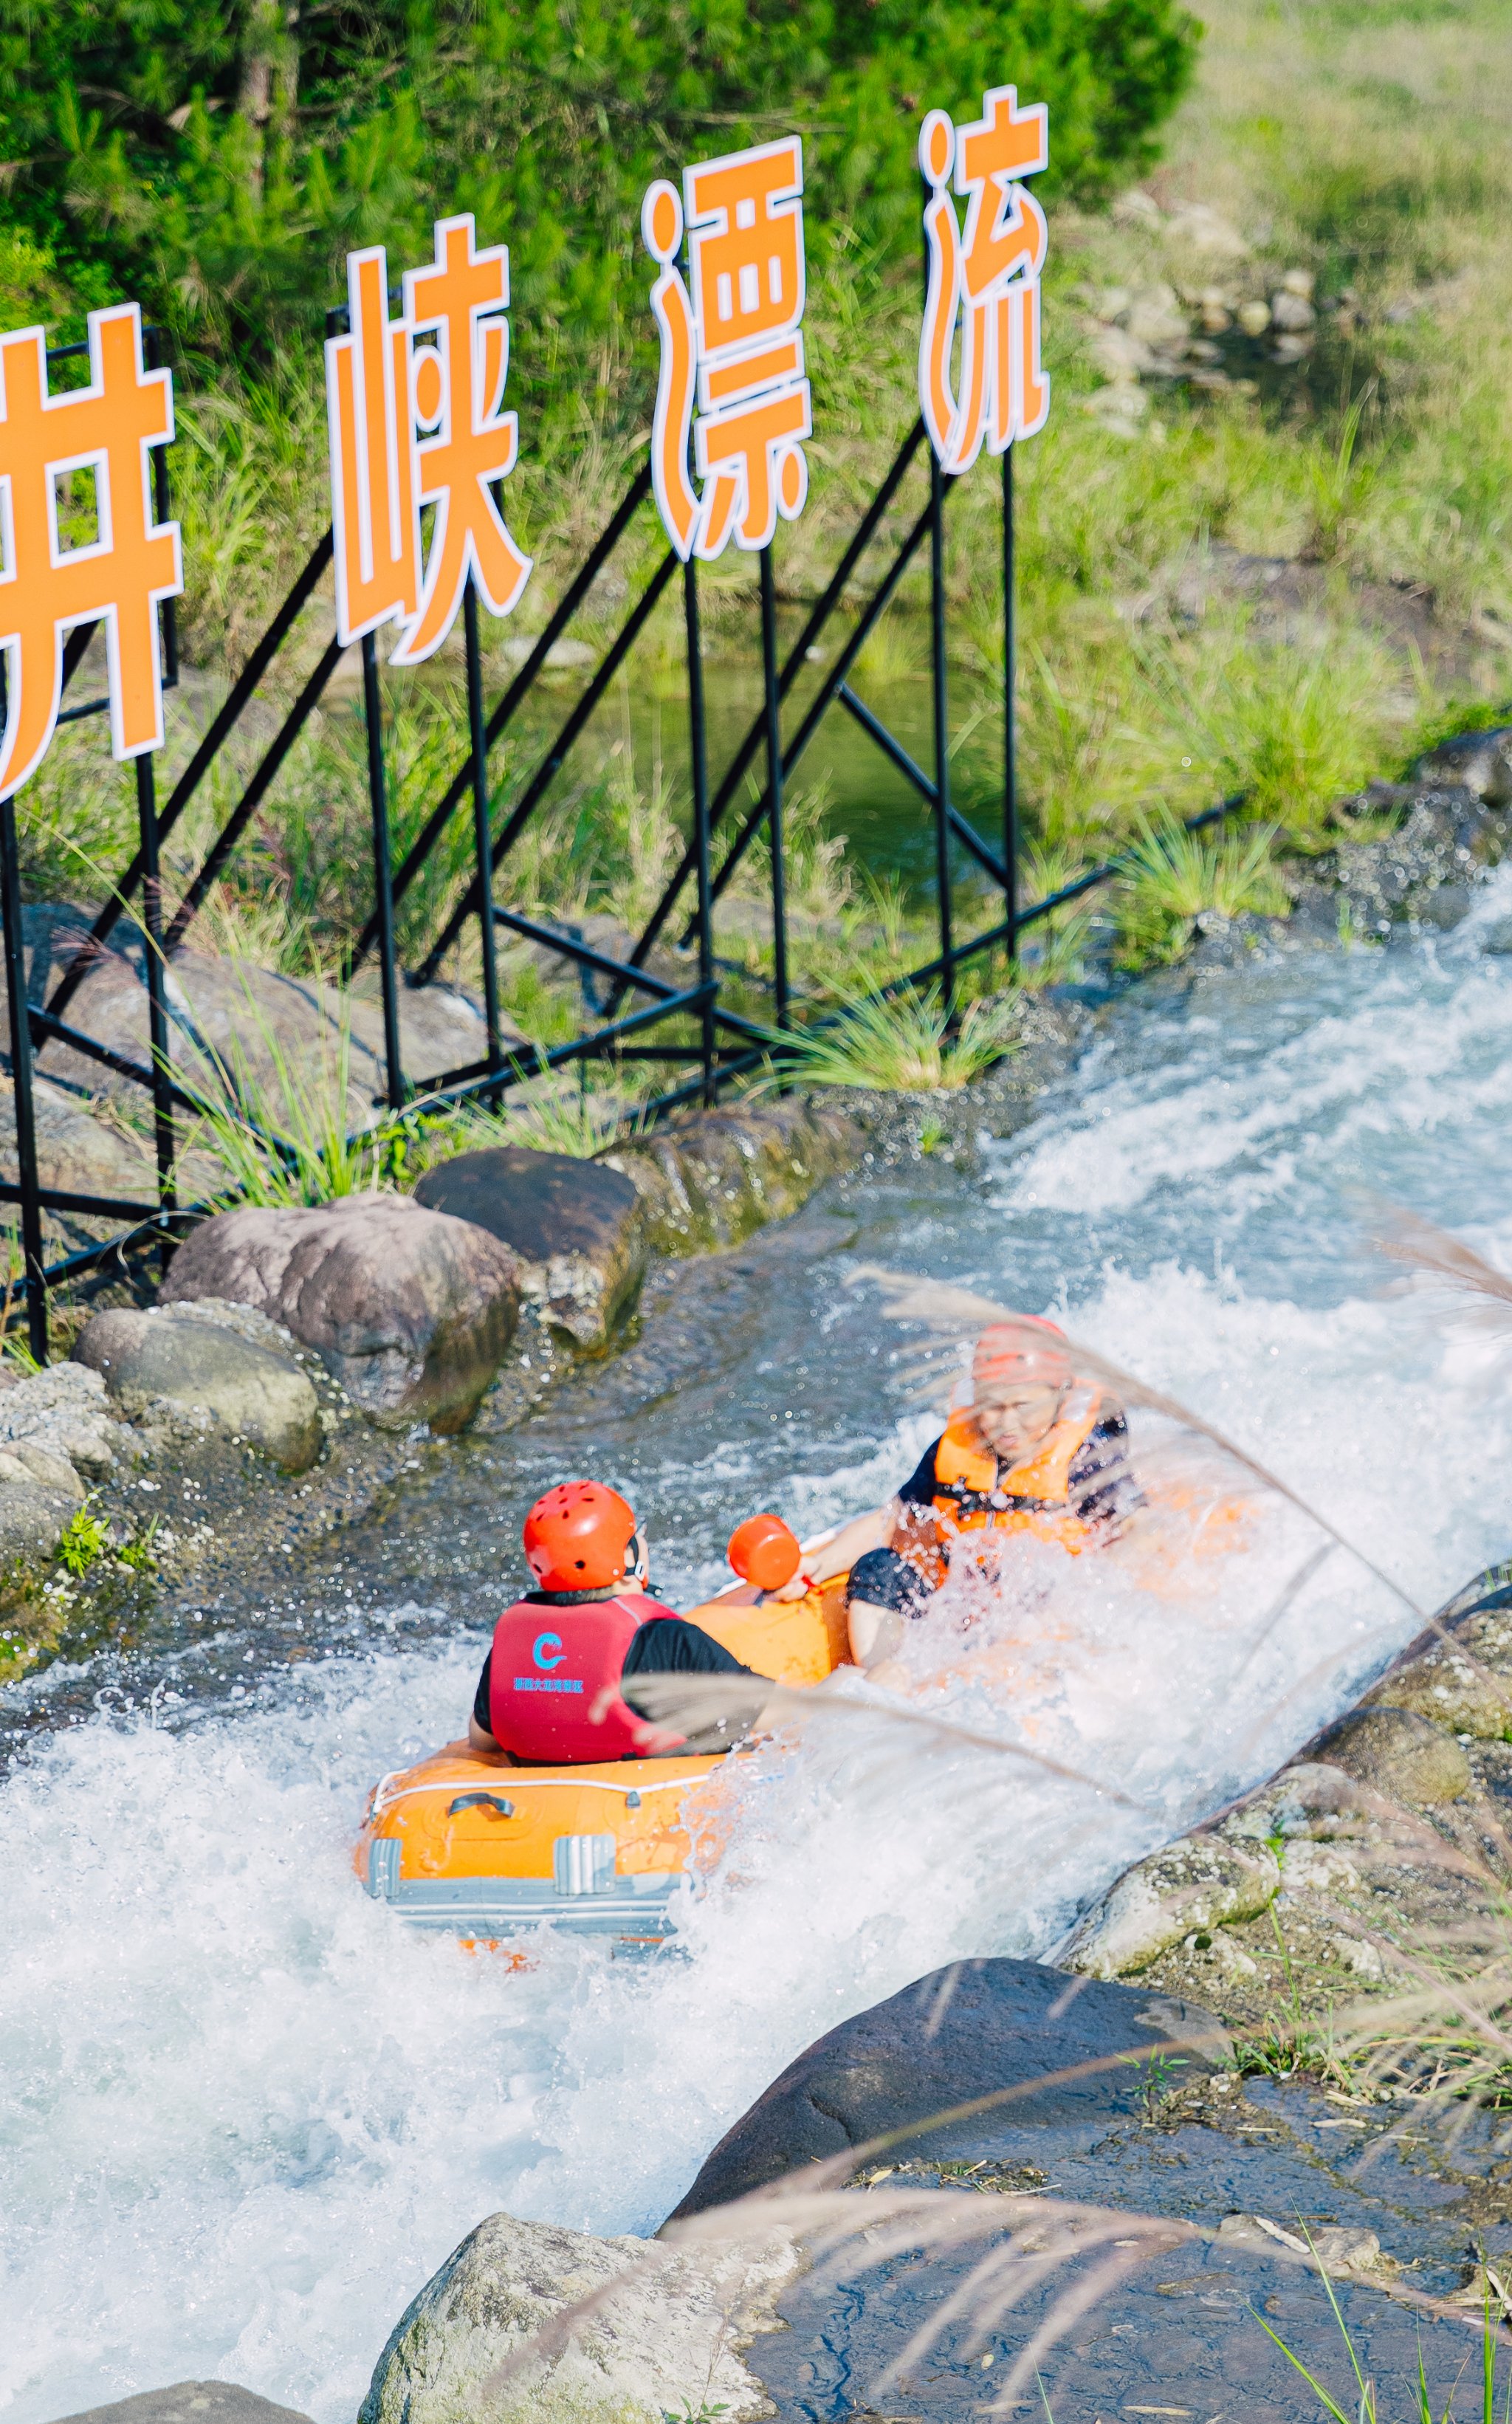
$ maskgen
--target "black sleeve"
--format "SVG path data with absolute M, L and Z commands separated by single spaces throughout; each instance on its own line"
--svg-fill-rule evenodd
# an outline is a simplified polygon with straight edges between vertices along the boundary
M 944 1435 L 929 1446 L 915 1471 L 896 1492 L 898 1499 L 904 1504 L 930 1506 L 932 1502 L 936 1491 L 935 1459 Z
M 484 1730 L 492 1733 L 491 1703 L 491 1647 L 484 1662 L 474 1697 L 472 1714 L 475 1721 Z
M 693 1673 L 747 1675 L 754 1673 L 700 1627 L 678 1618 L 655 1619 L 641 1626 L 629 1647 L 622 1670 L 622 1679 L 643 1674 Z
M 1103 1523 L 1116 1523 L 1144 1501 L 1129 1461 L 1127 1422 L 1122 1411 L 1115 1411 L 1098 1422 L 1074 1461 L 1068 1476 L 1068 1493 L 1078 1517 L 1089 1524 Z

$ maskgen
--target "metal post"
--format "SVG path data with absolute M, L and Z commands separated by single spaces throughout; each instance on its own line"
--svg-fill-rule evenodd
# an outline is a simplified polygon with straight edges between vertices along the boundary
M 489 1069 L 493 1072 L 501 1066 L 500 1009 L 493 902 L 493 880 L 487 750 L 475 581 L 470 572 L 464 594 L 464 617 L 475 851 L 479 894 L 480 938 Z
M 1014 448 L 1010 443 L 1002 456 L 1003 513 L 1004 710 L 1005 764 L 1003 853 L 1005 917 L 1008 928 L 1007 951 L 1011 968 L 1017 958 L 1018 891 L 1018 819 L 1016 779 L 1016 597 L 1013 470 Z
M 375 902 L 378 933 L 388 1104 L 392 1110 L 400 1109 L 406 1099 L 402 1069 L 394 944 L 392 888 L 378 662 L 374 636 L 369 632 L 361 640 L 369 786 L 373 831 Z
M 3 922 L 22 1222 L 22 1236 L 30 1351 L 40 1364 L 48 1362 L 48 1325 L 33 1092 L 33 1064 L 25 977 L 19 860 L 13 796 L 0 803 L 0 913 Z
M 712 984 L 713 952 L 706 726 L 695 559 L 691 556 L 684 565 L 685 622 L 688 662 L 690 747 L 692 766 L 692 817 L 696 876 L 699 985 L 707 989 Z M 706 989 L 701 1011 L 701 1052 L 704 1103 L 714 1102 L 715 1035 L 712 995 Z
M 769 793 L 768 827 L 771 849 L 775 1018 L 779 1028 L 788 1025 L 788 994 L 785 872 L 784 799 L 776 615 L 771 545 L 759 553 L 761 624 Z
M 944 541 L 944 476 L 937 456 L 931 448 L 931 597 L 935 777 L 935 823 L 942 997 L 947 1013 L 953 1017 L 955 1007 L 955 975 L 950 889 L 949 827 L 949 777 Z
M 135 758 L 139 839 L 143 874 L 142 888 L 145 975 L 148 997 L 150 1044 L 152 1070 L 153 1120 L 159 1201 L 165 1210 L 174 1209 L 173 1170 L 175 1142 L 166 993 L 159 836 L 153 761 L 150 752 Z

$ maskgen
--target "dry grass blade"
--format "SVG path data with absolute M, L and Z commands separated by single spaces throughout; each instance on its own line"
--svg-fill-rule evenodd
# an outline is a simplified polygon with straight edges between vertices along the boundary
M 1426 1621 L 1425 1612 L 1398 1583 L 1312 1504 L 1216 1426 L 1176 1398 L 1150 1386 L 1080 1340 L 1068 1336 L 1067 1343 L 1080 1371 L 1114 1390 L 1125 1405 L 1153 1411 L 1204 1436 L 1318 1525 L 1415 1615 Z M 893 1320 L 924 1322 L 943 1335 L 960 1339 L 989 1324 L 1024 1322 L 1022 1314 L 956 1285 L 863 1263 L 848 1274 L 847 1285 L 868 1282 L 878 1286 L 885 1315 Z
M 1512 1331 L 1512 1276 L 1501 1272 L 1453 1234 L 1403 1206 L 1382 1201 L 1374 1204 L 1366 1235 L 1379 1255 L 1460 1294 L 1477 1299 L 1485 1316 L 1498 1331 Z
M 637 1676 L 633 1687 L 635 1704 L 654 1725 L 666 1727 L 681 1737 L 699 1737 L 722 1728 L 727 1738 L 761 1721 L 764 1727 L 790 1723 L 878 1721 L 904 1727 L 944 1746 L 983 1750 L 1022 1762 L 1133 1810 L 1145 1807 L 1114 1785 L 1012 1741 L 983 1733 L 898 1702 L 853 1698 L 820 1685 L 802 1690 L 733 1677 L 671 1674 Z

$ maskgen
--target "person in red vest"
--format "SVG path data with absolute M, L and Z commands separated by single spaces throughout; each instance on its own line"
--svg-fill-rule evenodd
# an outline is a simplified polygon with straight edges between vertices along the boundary
M 481 1673 L 468 1732 L 472 1749 L 505 1753 L 522 1764 L 596 1763 L 692 1748 L 691 1738 L 669 1734 L 637 1713 L 629 1689 L 635 1678 L 674 1674 L 752 1675 L 719 1641 L 646 1593 L 646 1556 L 633 1510 L 615 1491 L 590 1479 L 561 1483 L 534 1504 L 523 1526 L 523 1546 L 535 1587 L 501 1615 Z M 723 1720 L 697 1736 L 698 1750 L 726 1748 L 746 1730 L 739 1721 Z

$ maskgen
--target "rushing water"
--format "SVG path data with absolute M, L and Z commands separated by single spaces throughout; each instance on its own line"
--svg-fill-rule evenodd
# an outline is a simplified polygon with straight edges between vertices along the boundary
M 472 2224 L 496 2208 L 602 2230 L 648 2229 L 675 2202 L 711 2144 L 787 2060 L 822 2030 L 954 1954 L 1043 1951 L 1119 1865 L 1277 1763 L 1414 1627 L 1408 1607 L 1306 1524 L 1140 1418 L 1138 1448 L 1167 1496 L 1179 1485 L 1209 1516 L 1172 1516 L 1158 1552 L 1075 1561 L 1027 1552 L 1013 1594 L 966 1630 L 941 1615 L 909 1641 L 913 1701 L 1118 1784 L 1120 1802 L 986 1749 L 925 1739 L 880 1713 L 829 1719 L 739 1765 L 722 1861 L 683 1914 L 682 1954 L 647 1967 L 549 1941 L 523 1972 L 407 1934 L 356 1887 L 347 1846 L 368 1781 L 460 1728 L 524 1503 L 552 1475 L 593 1469 L 627 1487 L 648 1520 L 661 1589 L 687 1602 L 716 1580 L 730 1522 L 770 1502 L 810 1528 L 880 1497 L 931 1434 L 870 1288 L 844 1284 L 861 1260 L 956 1277 L 1029 1308 L 1063 1307 L 1075 1332 L 1196 1406 L 1323 1507 L 1424 1607 L 1506 1549 L 1509 1395 L 1501 1363 L 1389 1295 L 1358 1239 L 1359 1189 L 1376 1189 L 1512 1252 L 1512 964 L 1482 948 L 1512 897 L 1502 877 L 1453 936 L 1384 950 L 1300 958 L 1212 981 L 1188 1003 L 1133 1000 L 1034 1125 L 966 1176 L 936 1161 L 836 1187 L 796 1224 L 666 1281 L 637 1347 L 564 1391 L 517 1434 L 461 1443 L 423 1472 L 385 1529 L 228 1616 L 213 1647 L 187 1621 L 134 1657 L 43 1677 L 25 1696 L 37 1723 L 0 1790 L 5 1947 L 0 1972 L 0 2411 L 21 2424 L 182 2376 L 231 2376 L 335 2424 L 350 2416 L 388 2329 L 413 2290 Z

